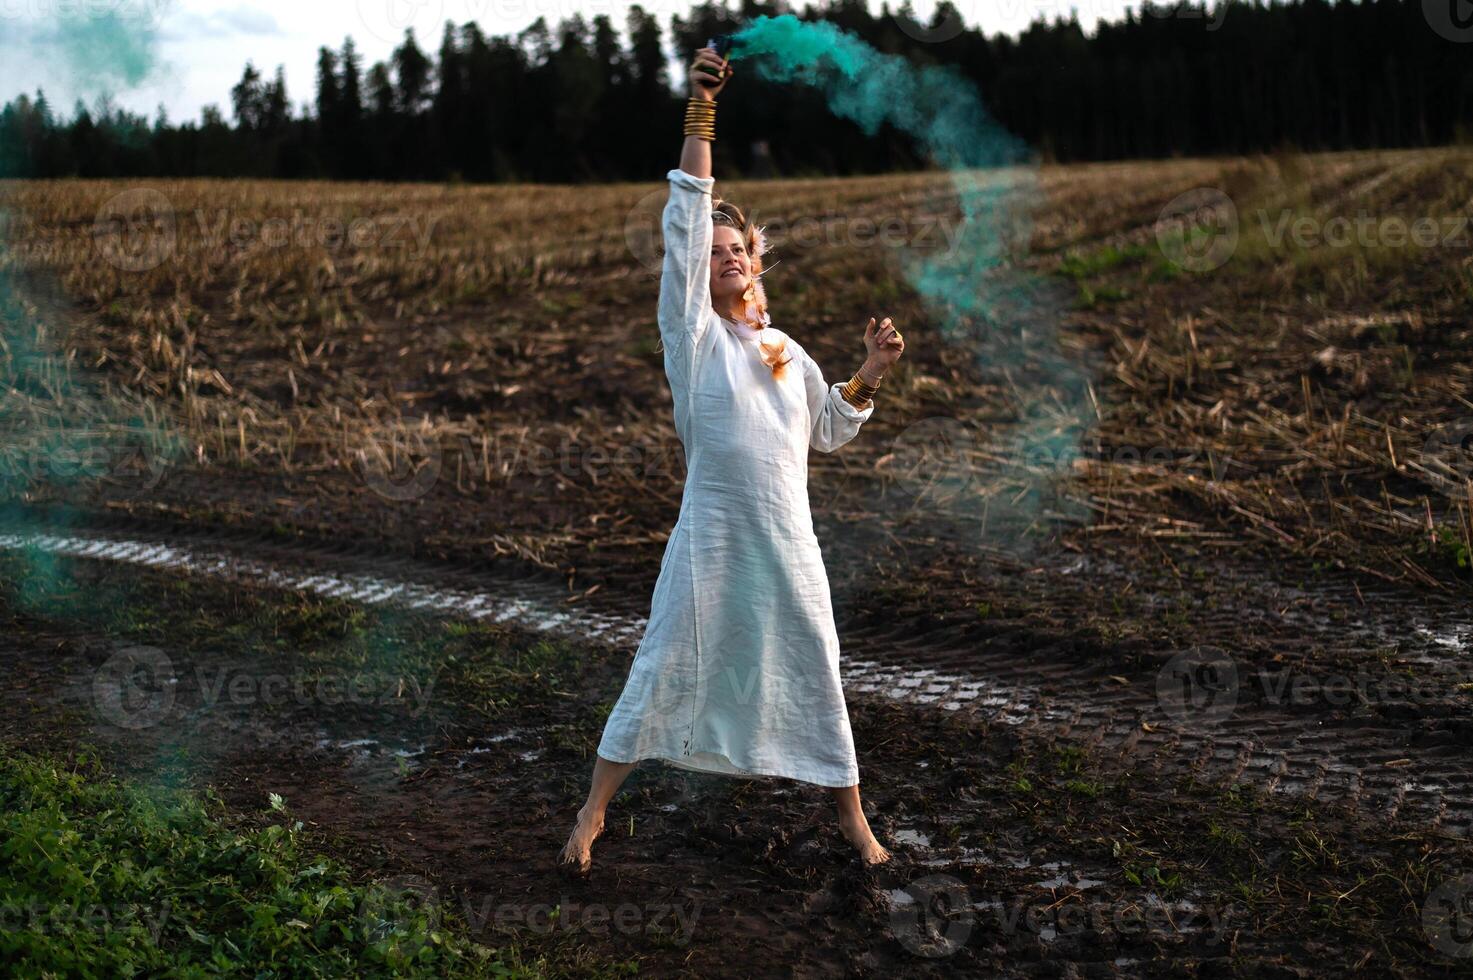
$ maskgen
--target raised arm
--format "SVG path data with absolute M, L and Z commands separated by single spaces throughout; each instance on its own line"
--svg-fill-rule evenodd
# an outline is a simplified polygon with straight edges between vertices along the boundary
M 688 74 L 689 100 L 710 104 L 709 108 L 714 108 L 717 96 L 734 73 L 726 58 L 719 57 L 711 47 L 697 50 Z M 712 176 L 711 143 L 706 137 L 689 132 L 688 126 L 682 149 L 680 169 L 696 177 L 703 178 Z M 687 120 L 709 118 L 709 114 L 688 111 Z
M 688 131 L 697 128 L 687 124 L 679 167 L 667 173 L 671 194 L 662 215 L 664 250 L 657 320 L 667 354 L 667 362 L 676 380 L 688 382 L 694 348 L 709 320 L 711 247 L 713 237 L 711 156 L 709 139 Z M 692 99 L 711 105 L 733 70 L 708 47 L 697 52 L 689 78 Z M 714 84 L 715 77 L 721 77 L 721 84 Z
M 710 254 L 713 235 L 711 177 L 697 177 L 680 168 L 668 171 L 670 195 L 662 215 L 664 253 L 657 313 L 658 324 L 674 380 L 683 383 L 689 380 L 690 360 L 709 319 L 710 297 Z

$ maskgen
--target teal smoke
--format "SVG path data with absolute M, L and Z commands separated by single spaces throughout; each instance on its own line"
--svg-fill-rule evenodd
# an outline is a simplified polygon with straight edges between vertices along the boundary
M 1032 154 L 1026 144 L 999 125 L 988 113 L 974 85 L 954 66 L 917 66 L 900 57 L 879 52 L 859 38 L 826 21 L 805 22 L 790 13 L 775 17 L 761 16 L 733 36 L 740 45 L 732 51 L 732 60 L 755 58 L 762 77 L 775 82 L 798 82 L 820 90 L 835 115 L 854 121 L 870 136 L 887 123 L 913 136 L 939 165 L 948 169 L 1024 163 Z
M 18 196 L 0 195 L 0 389 L 9 393 L 0 400 L 0 524 L 13 531 L 35 531 L 33 499 L 51 497 L 47 524 L 66 526 L 76 519 L 74 501 L 117 477 L 132 483 L 157 477 L 160 468 L 184 454 L 183 442 L 159 414 L 107 397 L 66 352 L 66 300 L 51 282 L 41 280 L 26 267 L 31 243 L 22 238 L 33 225 L 17 209 Z M 30 33 L 33 39 L 71 73 L 72 88 L 108 97 L 148 81 L 160 64 L 158 16 L 173 0 L 142 0 L 119 4 L 52 4 L 53 16 Z M 43 597 L 65 590 L 68 564 L 34 548 L 23 553 L 25 572 L 16 596 L 23 605 L 44 605 Z M 7 142 L 0 129 L 0 169 L 21 156 L 20 148 Z
M 169 4 L 146 0 L 108 6 L 98 4 L 62 5 L 51 36 L 80 88 L 113 92 L 137 87 L 151 76 L 159 64 L 159 33 L 157 17 Z
M 987 372 L 1003 375 L 1016 394 L 1016 421 L 1008 433 L 1006 450 L 1021 475 L 1023 466 L 1065 473 L 1075 456 L 1087 415 L 1086 374 L 1058 346 L 1057 325 L 1063 300 L 1054 285 L 1018 266 L 1011 256 L 1017 242 L 1028 243 L 1030 211 L 1039 198 L 1036 154 L 992 116 L 975 84 L 953 66 L 919 65 L 878 50 L 834 24 L 787 15 L 758 17 L 733 34 L 732 61 L 749 62 L 756 77 L 769 82 L 804 85 L 820 93 L 833 115 L 852 121 L 871 137 L 887 125 L 910 137 L 928 160 L 948 174 L 962 221 L 953 249 L 941 253 L 902 247 L 896 256 L 903 278 L 924 302 L 930 317 L 924 332 L 908 331 L 908 337 L 939 338 L 972 351 Z M 1046 490 L 1042 486 L 1027 505 L 1038 511 Z M 1072 505 L 1057 499 L 1050 503 L 1055 513 Z

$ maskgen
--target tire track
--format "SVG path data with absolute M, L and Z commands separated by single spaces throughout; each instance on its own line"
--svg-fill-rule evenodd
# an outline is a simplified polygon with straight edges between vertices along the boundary
M 1370 718 L 1335 718 L 1285 705 L 1239 703 L 1223 716 L 1172 717 L 1157 695 L 1156 680 L 1111 675 L 1097 665 L 1050 655 L 1048 639 L 1021 627 L 980 638 L 971 626 L 954 625 L 922 630 L 915 623 L 840 627 L 843 647 L 885 652 L 877 659 L 843 658 L 841 669 L 846 692 L 854 698 L 886 698 L 938 710 L 963 712 L 1063 743 L 1086 746 L 1116 760 L 1123 770 L 1241 784 L 1384 818 L 1415 820 L 1457 836 L 1473 836 L 1473 734 L 1454 717 L 1444 726 Z M 142 521 L 112 521 L 108 527 L 0 531 L 0 547 L 157 568 L 178 573 L 311 592 L 322 596 L 510 624 L 583 642 L 591 640 L 634 651 L 646 622 L 631 596 L 570 596 L 562 582 L 497 561 L 461 569 L 382 554 L 366 543 L 286 544 L 254 533 L 181 531 Z M 1416 641 L 1432 657 L 1466 650 L 1465 624 L 1432 623 Z M 1367 637 L 1379 637 L 1383 624 L 1360 623 Z

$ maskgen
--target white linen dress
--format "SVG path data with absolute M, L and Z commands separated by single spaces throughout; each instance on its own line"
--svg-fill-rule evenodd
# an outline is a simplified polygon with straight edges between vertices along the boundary
M 807 487 L 807 451 L 833 452 L 853 438 L 875 409 L 857 410 L 841 397 L 842 382 L 830 385 L 802 346 L 788 337 L 786 377 L 778 382 L 760 356 L 758 331 L 720 316 L 710 304 L 713 179 L 669 170 L 670 196 L 661 218 L 665 245 L 657 318 L 687 472 L 678 520 L 668 540 L 652 597 L 651 613 L 624 689 L 607 720 L 597 754 L 616 763 L 658 758 L 684 768 L 727 775 L 784 777 L 828 787 L 857 785 L 858 769 L 839 670 L 839 647 L 826 572 L 812 524 Z M 768 325 L 759 339 L 773 344 L 787 335 Z

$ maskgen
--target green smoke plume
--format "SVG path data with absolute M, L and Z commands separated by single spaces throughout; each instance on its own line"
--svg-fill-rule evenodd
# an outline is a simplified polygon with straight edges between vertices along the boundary
M 112 94 L 139 86 L 152 75 L 159 64 L 157 17 L 171 4 L 145 0 L 107 6 L 97 5 L 62 5 L 52 37 L 66 64 L 83 90 L 97 88 Z
M 11 530 L 26 531 L 31 510 L 25 505 L 43 484 L 61 505 L 52 507 L 52 523 L 73 523 L 72 502 L 116 478 L 135 484 L 157 478 L 159 468 L 183 453 L 182 441 L 159 413 L 138 399 L 117 397 L 86 378 L 66 349 L 68 301 L 50 281 L 39 280 L 27 266 L 29 245 L 22 237 L 34 224 L 16 211 L 16 196 L 0 195 L 0 390 L 7 392 L 0 400 L 0 521 Z M 110 96 L 137 86 L 152 76 L 160 63 L 157 15 L 169 6 L 168 0 L 140 0 L 124 4 L 58 4 L 50 21 L 31 33 L 37 44 L 54 53 L 71 74 L 75 89 Z M 40 551 L 31 551 L 19 597 L 51 595 L 61 590 L 61 565 Z M 0 164 L 21 157 L 20 150 L 0 139 Z
M 731 59 L 750 63 L 757 77 L 770 82 L 805 85 L 820 93 L 835 116 L 851 120 L 872 137 L 886 124 L 909 136 L 930 161 L 948 174 L 962 221 L 955 248 L 943 254 L 901 249 L 896 256 L 903 278 L 924 302 L 930 318 L 922 331 L 908 331 L 908 337 L 939 338 L 974 352 L 985 373 L 1002 377 L 1013 390 L 1016 419 L 1004 440 L 1015 474 L 1065 471 L 1075 456 L 1086 417 L 1086 375 L 1058 346 L 1057 326 L 1064 299 L 1054 284 L 1021 268 L 1011 253 L 1029 240 L 1029 215 L 1040 197 L 1035 153 L 991 116 L 974 84 L 953 66 L 921 66 L 880 51 L 829 22 L 806 22 L 786 14 L 759 17 L 735 33 Z M 1036 481 L 1035 492 L 1019 495 L 1019 514 L 1040 513 L 1046 503 L 1053 515 L 1074 507 L 1064 499 L 1047 500 L 1052 481 Z

